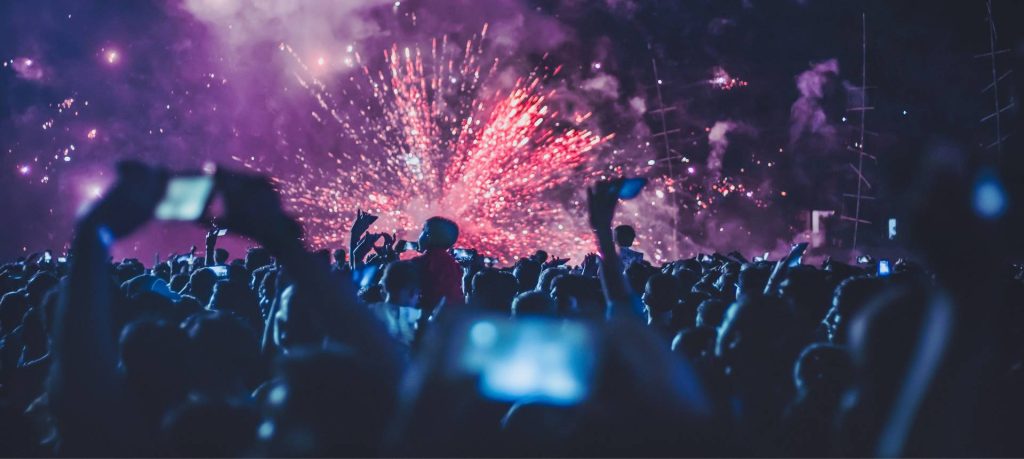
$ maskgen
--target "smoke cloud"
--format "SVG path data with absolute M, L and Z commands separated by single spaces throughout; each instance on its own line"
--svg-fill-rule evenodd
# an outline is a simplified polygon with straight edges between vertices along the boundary
M 795 143 L 803 136 L 810 135 L 829 137 L 835 134 L 835 128 L 828 123 L 827 117 L 822 105 L 822 100 L 825 96 L 825 85 L 839 74 L 839 67 L 838 60 L 834 58 L 813 64 L 809 70 L 803 72 L 796 77 L 796 86 L 800 93 L 798 100 L 791 106 L 790 144 Z

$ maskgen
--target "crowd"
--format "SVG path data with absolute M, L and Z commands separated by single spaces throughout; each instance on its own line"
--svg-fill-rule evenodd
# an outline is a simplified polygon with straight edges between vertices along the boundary
M 303 246 L 300 226 L 283 211 L 275 191 L 264 179 L 218 171 L 217 189 L 226 204 L 217 224 L 258 243 L 239 259 L 217 246 L 218 231 L 210 230 L 203 253 L 188 252 L 147 268 L 136 259 L 111 260 L 109 246 L 149 220 L 166 187 L 166 171 L 126 162 L 114 187 L 78 221 L 68 254 L 38 253 L 0 267 L 0 455 L 26 456 L 775 456 L 1022 455 L 1024 443 L 1016 432 L 1024 414 L 1022 279 L 1019 265 L 997 270 L 1001 304 L 965 304 L 957 289 L 927 266 L 901 260 L 881 274 L 874 263 L 803 265 L 800 245 L 779 260 L 748 261 L 742 254 L 712 254 L 656 265 L 633 248 L 634 228 L 613 225 L 621 180 L 596 182 L 587 192 L 589 219 L 598 251 L 579 260 L 551 259 L 542 247 L 504 267 L 459 244 L 458 224 L 438 216 L 425 221 L 418 242 L 370 231 L 376 217 L 358 210 L 347 249 L 309 251 Z M 1000 317 L 992 321 L 968 320 L 970 316 Z

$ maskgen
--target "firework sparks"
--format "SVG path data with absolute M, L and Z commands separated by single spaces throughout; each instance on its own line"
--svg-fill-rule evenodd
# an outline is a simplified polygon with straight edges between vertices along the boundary
M 746 81 L 733 77 L 721 67 L 715 67 L 713 70 L 712 78 L 708 80 L 708 83 L 714 87 L 721 90 L 726 91 L 739 87 L 744 87 L 748 85 Z
M 591 114 L 560 114 L 548 104 L 558 94 L 544 89 L 545 79 L 558 73 L 560 69 L 540 69 L 516 82 L 511 89 L 482 96 L 484 84 L 494 73 L 499 61 L 484 61 L 483 43 L 488 27 L 462 45 L 451 44 L 446 36 L 431 42 L 429 51 L 395 45 L 384 53 L 385 69 L 375 71 L 363 63 L 359 53 L 353 53 L 355 62 L 362 66 L 362 80 L 336 98 L 286 43 L 279 47 L 294 57 L 304 71 L 295 75 L 317 100 L 321 111 L 311 114 L 320 125 L 337 127 L 335 134 L 355 142 L 357 152 L 325 153 L 336 161 L 337 170 L 313 169 L 305 159 L 306 151 L 296 156 L 304 173 L 276 180 L 288 202 L 298 211 L 314 246 L 339 244 L 355 208 L 368 208 L 382 217 L 376 228 L 413 235 L 424 218 L 439 214 L 457 220 L 463 232 L 459 244 L 476 248 L 505 262 L 543 247 L 553 253 L 579 255 L 591 250 L 592 242 L 567 209 L 549 196 L 570 179 L 588 178 L 601 173 L 589 167 L 587 154 L 613 136 L 602 136 L 582 127 Z M 350 116 L 337 99 L 357 108 Z

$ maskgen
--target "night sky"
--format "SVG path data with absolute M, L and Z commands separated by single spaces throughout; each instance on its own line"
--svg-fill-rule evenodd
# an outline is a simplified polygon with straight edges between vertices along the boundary
M 110 184 L 112 166 L 118 158 L 139 158 L 177 169 L 194 169 L 209 159 L 236 169 L 246 164 L 285 180 L 335 163 L 323 152 L 359 149 L 321 126 L 310 115 L 318 103 L 299 83 L 296 61 L 279 50 L 287 43 L 333 94 L 352 94 L 361 68 L 345 60 L 359 52 L 368 67 L 379 69 L 383 48 L 426 44 L 444 34 L 462 43 L 488 23 L 483 57 L 502 61 L 486 90 L 503 90 L 541 64 L 562 65 L 559 75 L 545 83 L 561 94 L 550 102 L 566 113 L 593 112 L 585 127 L 614 139 L 592 152 L 591 167 L 613 166 L 652 177 L 690 172 L 669 211 L 658 214 L 662 225 L 677 211 L 688 250 L 740 248 L 754 253 L 783 246 L 805 228 L 800 219 L 809 209 L 844 209 L 841 194 L 856 185 L 848 164 L 860 116 L 846 109 L 859 104 L 862 13 L 867 16 L 869 111 L 867 148 L 880 159 L 868 167 L 878 200 L 865 214 L 874 219 L 891 215 L 922 157 L 938 145 L 954 145 L 971 163 L 994 137 L 991 125 L 978 123 L 993 107 L 991 95 L 980 92 L 992 80 L 988 61 L 972 57 L 989 51 L 985 1 L 701 0 L 551 0 L 265 1 L 166 0 L 160 1 L 8 0 L 0 3 L 0 199 L 6 222 L 0 227 L 0 259 L 48 248 L 61 249 L 68 241 L 76 213 Z M 186 224 L 152 225 L 118 247 L 118 256 L 150 257 L 202 244 L 202 229 Z M 1000 47 L 1013 50 L 1000 58 L 1000 73 L 1018 66 L 1024 49 L 1024 1 L 993 0 Z M 665 105 L 671 153 L 664 150 L 656 89 Z M 557 198 L 567 203 L 579 198 L 583 183 L 569 183 Z M 1019 98 L 1020 71 L 1006 81 L 1004 99 Z M 715 193 L 712 187 L 742 183 L 751 195 Z M 730 89 L 712 83 L 718 70 L 741 82 Z M 248 242 L 233 239 L 227 245 L 236 255 Z M 1012 131 L 1020 117 L 1015 109 L 1005 127 Z M 660 89 L 651 68 L 657 62 Z

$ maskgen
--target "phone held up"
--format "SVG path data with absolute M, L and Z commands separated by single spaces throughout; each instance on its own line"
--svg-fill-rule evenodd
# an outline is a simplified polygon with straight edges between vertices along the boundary
M 169 179 L 163 198 L 156 207 L 154 213 L 155 219 L 174 221 L 193 221 L 201 219 L 205 214 L 214 194 L 214 175 L 202 173 L 183 173 L 175 175 Z
M 564 321 L 538 317 L 523 318 L 512 320 L 506 317 L 483 316 L 460 322 L 450 336 L 449 351 L 455 358 L 450 360 L 447 372 L 449 377 L 474 379 L 482 396 L 495 400 L 514 401 L 525 399 L 555 405 L 570 405 L 582 402 L 591 394 L 597 358 L 597 334 L 590 325 L 580 322 Z

